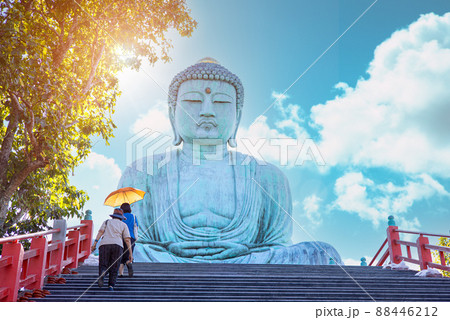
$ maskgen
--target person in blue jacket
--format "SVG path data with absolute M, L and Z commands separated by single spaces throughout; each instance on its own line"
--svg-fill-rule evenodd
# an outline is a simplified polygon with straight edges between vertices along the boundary
M 129 203 L 123 203 L 120 208 L 123 210 L 123 214 L 126 219 L 124 222 L 127 226 L 130 234 L 131 247 L 132 253 L 134 250 L 135 244 L 137 236 L 134 231 L 135 224 L 138 227 L 138 222 L 135 215 L 131 214 L 131 207 Z M 129 278 L 133 276 L 133 271 L 132 262 L 128 259 L 128 255 L 124 254 L 121 261 L 119 268 L 119 277 L 123 277 L 124 267 L 126 264 L 128 271 Z

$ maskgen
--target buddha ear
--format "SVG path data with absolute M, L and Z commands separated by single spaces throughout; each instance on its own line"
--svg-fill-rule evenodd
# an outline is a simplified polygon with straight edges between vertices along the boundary
M 236 138 L 237 132 L 241 118 L 241 110 L 239 109 L 238 108 L 236 116 L 236 120 L 235 129 L 233 133 L 229 139 L 228 141 L 228 145 L 232 148 L 236 148 L 237 146 Z
M 172 128 L 174 135 L 173 145 L 176 146 L 180 145 L 182 141 L 182 139 L 180 135 L 178 133 L 176 129 L 175 122 L 175 110 L 173 107 L 169 107 L 169 117 Z

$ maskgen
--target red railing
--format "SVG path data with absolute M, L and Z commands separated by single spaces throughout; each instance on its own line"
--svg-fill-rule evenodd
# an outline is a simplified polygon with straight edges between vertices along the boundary
M 378 256 L 382 251 L 387 244 L 388 240 L 386 239 L 385 239 L 379 250 L 377 252 L 369 264 L 371 267 L 376 260 Z M 386 260 L 389 255 L 389 249 L 387 248 L 380 258 L 380 259 L 376 265 L 377 266 L 382 266 Z
M 450 238 L 450 235 L 445 235 L 421 232 L 403 230 L 399 230 L 395 224 L 394 219 L 391 215 L 389 218 L 389 226 L 387 229 L 387 238 L 382 245 L 368 266 L 376 265 L 377 266 L 382 266 L 389 256 L 391 262 L 397 264 L 403 261 L 419 265 L 421 270 L 425 270 L 429 267 L 447 271 L 450 271 L 450 266 L 446 265 L 445 257 L 445 253 L 450 253 L 450 247 L 434 245 L 429 244 L 429 237 L 439 237 Z M 412 234 L 419 235 L 415 242 L 400 240 L 400 234 Z M 437 251 L 439 257 L 440 263 L 433 263 L 431 250 Z M 384 249 L 387 244 L 387 248 L 376 264 L 375 263 L 378 256 Z M 417 254 L 417 258 L 413 258 L 411 248 L 415 248 Z
M 23 287 L 27 289 L 42 289 L 45 277 L 51 275 L 59 275 L 62 271 L 64 267 L 73 268 L 77 268 L 79 262 L 83 262 L 89 256 L 92 239 L 93 225 L 92 220 L 82 220 L 80 225 L 67 228 L 65 220 L 56 220 L 52 230 L 24 235 L 2 238 L 0 242 L 3 246 L 2 254 L 0 258 L 0 301 L 17 301 L 18 293 L 19 289 Z M 25 239 L 31 239 L 30 249 L 25 251 L 22 244 L 17 241 Z M 47 236 L 52 235 L 52 239 L 48 241 Z

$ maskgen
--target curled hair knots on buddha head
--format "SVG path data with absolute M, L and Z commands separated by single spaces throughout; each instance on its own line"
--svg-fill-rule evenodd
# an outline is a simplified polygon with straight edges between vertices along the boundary
M 174 117 L 180 85 L 184 82 L 190 80 L 215 80 L 227 82 L 235 88 L 236 92 L 237 124 L 239 123 L 244 100 L 244 89 L 239 77 L 232 73 L 227 69 L 218 63 L 215 59 L 209 58 L 203 58 L 197 63 L 187 68 L 176 75 L 173 79 L 169 87 L 168 100 L 169 110 L 169 114 L 175 135 L 174 145 L 179 145 L 181 142 L 181 138 L 176 131 L 174 124 Z M 230 146 L 235 147 L 234 134 L 230 142 L 229 140 Z

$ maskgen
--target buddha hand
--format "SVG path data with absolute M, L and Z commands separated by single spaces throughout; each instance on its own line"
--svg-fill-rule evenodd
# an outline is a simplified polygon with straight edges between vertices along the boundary
M 211 260 L 219 260 L 236 257 L 248 253 L 249 249 L 244 245 L 231 242 L 221 241 L 191 241 L 189 242 L 179 242 L 170 244 L 167 249 L 172 253 L 176 255 L 181 257 L 192 258 L 197 258 Z

